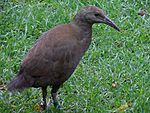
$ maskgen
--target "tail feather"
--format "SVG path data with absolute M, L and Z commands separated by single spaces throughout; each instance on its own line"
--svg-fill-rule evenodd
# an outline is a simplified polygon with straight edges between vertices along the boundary
M 27 82 L 23 75 L 22 74 L 17 76 L 16 77 L 16 78 L 9 83 L 7 87 L 9 91 L 23 90 L 24 89 L 28 87 L 31 87 L 31 84 Z

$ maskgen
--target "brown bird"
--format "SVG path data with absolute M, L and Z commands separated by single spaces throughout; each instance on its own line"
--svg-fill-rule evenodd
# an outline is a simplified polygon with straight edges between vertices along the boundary
M 43 108 L 44 110 L 46 107 L 47 86 L 51 86 L 52 88 L 51 93 L 53 101 L 55 107 L 59 107 L 59 105 L 56 98 L 57 92 L 60 86 L 61 85 L 69 78 L 76 68 L 85 52 L 88 48 L 91 42 L 92 38 L 92 25 L 95 23 L 103 23 L 108 25 L 119 31 L 121 31 L 119 29 L 112 20 L 111 20 L 104 14 L 102 10 L 94 6 L 86 6 L 88 7 L 81 8 L 81 9 L 75 16 L 72 22 L 67 24 L 59 25 L 50 30 L 46 32 L 40 37 L 29 51 L 23 62 L 17 75 L 15 79 L 11 81 L 8 87 L 9 91 L 24 89 L 24 88 L 33 87 L 38 88 L 36 87 L 41 87 L 42 91 L 44 105 Z

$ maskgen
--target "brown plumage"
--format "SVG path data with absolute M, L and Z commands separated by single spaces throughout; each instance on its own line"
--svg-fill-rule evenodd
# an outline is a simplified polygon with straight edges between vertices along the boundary
M 90 44 L 92 36 L 92 25 L 95 23 L 104 23 L 114 28 L 119 31 L 119 28 L 107 17 L 105 15 L 102 10 L 94 6 L 88 6 L 83 8 L 82 8 L 79 13 L 77 13 L 72 22 L 68 24 L 59 25 L 50 30 L 46 32 L 40 37 L 29 51 L 22 64 L 16 78 L 12 81 L 10 83 L 8 86 L 9 91 L 10 90 L 16 90 L 23 89 L 29 87 L 42 87 L 44 106 L 44 110 L 46 107 L 46 103 L 47 87 L 48 85 L 52 86 L 52 90 L 51 92 L 54 104 L 57 108 L 58 106 L 59 108 L 58 103 L 56 98 L 56 94 L 60 86 L 61 85 L 69 78 L 74 71 L 85 52 L 88 48 Z

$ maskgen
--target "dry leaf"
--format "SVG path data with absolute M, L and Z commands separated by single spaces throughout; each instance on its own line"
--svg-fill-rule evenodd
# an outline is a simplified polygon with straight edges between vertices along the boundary
M 131 103 L 127 103 L 123 105 L 122 105 L 117 109 L 113 112 L 123 112 L 127 110 L 131 105 Z
M 112 82 L 112 87 L 115 88 L 117 87 L 117 82 L 115 81 Z
M 42 111 L 43 107 L 42 109 L 42 104 L 40 103 L 36 103 L 34 107 L 35 111 Z
M 6 88 L 7 90 L 6 85 L 0 85 L 0 90 L 6 90 Z
M 138 15 L 143 16 L 147 14 L 147 12 L 144 8 L 143 10 L 139 10 Z

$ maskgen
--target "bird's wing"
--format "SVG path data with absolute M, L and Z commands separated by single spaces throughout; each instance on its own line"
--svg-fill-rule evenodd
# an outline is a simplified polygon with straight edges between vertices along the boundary
M 25 72 L 27 74 L 34 77 L 46 76 L 53 73 L 64 71 L 63 69 L 68 68 L 72 68 L 76 64 L 73 64 L 73 60 L 72 59 L 76 56 L 77 52 L 77 50 L 79 50 L 77 45 L 78 45 L 76 40 L 72 39 L 73 38 L 69 39 L 57 40 L 51 40 L 51 42 L 49 38 L 49 40 L 43 39 L 44 35 L 42 38 L 37 41 L 35 45 L 31 48 L 26 57 L 24 61 L 21 66 L 22 68 Z M 75 60 L 74 62 L 76 62 Z

